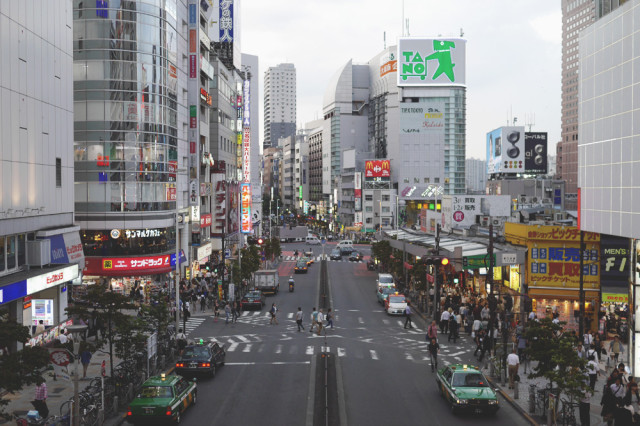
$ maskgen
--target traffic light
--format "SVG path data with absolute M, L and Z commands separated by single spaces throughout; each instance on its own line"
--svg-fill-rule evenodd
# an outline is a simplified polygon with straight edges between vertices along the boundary
M 262 246 L 264 242 L 263 238 L 258 238 L 257 242 L 259 246 Z
M 440 265 L 445 266 L 449 264 L 449 260 L 447 257 L 443 256 L 435 255 L 430 255 L 432 256 L 424 257 L 423 260 L 426 265 L 433 265 L 438 266 Z
M 205 265 L 205 269 L 208 271 L 210 271 L 210 262 L 206 262 Z

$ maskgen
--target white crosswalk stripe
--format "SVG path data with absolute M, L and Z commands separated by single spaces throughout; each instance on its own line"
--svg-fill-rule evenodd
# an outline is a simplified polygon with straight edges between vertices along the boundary
M 333 262 L 341 262 L 360 263 L 364 263 L 364 260 L 354 261 L 350 261 L 347 256 L 339 260 L 333 260 L 329 258 L 328 253 L 327 255 L 327 260 Z M 283 256 L 283 260 L 286 261 L 294 262 L 300 259 L 300 257 L 296 258 L 295 256 Z M 314 257 L 314 262 L 320 262 L 322 259 L 322 257 L 323 256 L 319 255 Z
M 184 331 L 187 336 L 203 322 L 207 319 L 204 317 L 191 317 L 186 321 L 186 325 L 184 326 L 185 330 Z

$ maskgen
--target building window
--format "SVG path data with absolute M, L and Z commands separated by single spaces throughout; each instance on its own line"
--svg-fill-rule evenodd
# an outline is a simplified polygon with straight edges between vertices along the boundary
M 369 213 L 373 211 L 373 208 L 370 206 L 366 206 L 365 208 L 365 212 L 368 212 Z
M 61 158 L 56 158 L 56 167 L 55 172 L 56 186 L 57 188 L 61 188 L 62 184 L 62 173 Z
M 390 198 L 390 196 L 388 195 L 382 195 L 382 201 L 384 201 L 388 202 Z
M 365 201 L 372 201 L 373 199 L 373 195 L 371 194 L 365 194 Z

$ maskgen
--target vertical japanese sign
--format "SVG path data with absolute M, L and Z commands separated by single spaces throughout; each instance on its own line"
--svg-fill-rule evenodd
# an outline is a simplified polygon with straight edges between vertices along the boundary
M 212 183 L 214 190 L 214 196 L 212 202 L 212 210 L 213 214 L 211 230 L 212 235 L 223 235 L 225 232 L 225 228 L 227 221 L 227 186 L 224 173 L 216 173 L 211 175 Z
M 233 42 L 233 0 L 220 0 L 219 13 L 219 42 Z
M 251 194 L 251 187 L 249 183 L 241 183 L 241 233 L 249 233 L 252 231 L 251 210 L 251 203 L 252 199 Z
M 242 155 L 243 177 L 243 181 L 248 183 L 251 182 L 250 163 L 250 156 L 251 152 L 250 145 L 250 139 L 251 135 L 250 126 L 250 84 L 249 80 L 244 80 L 243 85 L 243 115 L 242 119 L 243 127 L 243 140 Z
M 198 126 L 200 81 L 198 77 L 200 68 L 199 63 L 199 14 L 200 2 L 196 0 L 188 0 L 188 6 L 189 10 L 188 15 L 189 77 L 187 82 L 188 92 L 188 99 L 190 122 L 187 138 L 189 142 L 189 206 L 199 206 L 198 184 L 199 180 L 199 169 L 198 165 L 199 151 L 199 133 Z M 199 232 L 199 222 L 193 225 L 192 232 Z

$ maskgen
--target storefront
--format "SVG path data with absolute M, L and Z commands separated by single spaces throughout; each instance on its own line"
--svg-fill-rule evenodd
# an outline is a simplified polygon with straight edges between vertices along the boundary
M 528 288 L 528 295 L 532 300 L 532 307 L 538 318 L 557 316 L 560 320 L 567 323 L 565 327 L 578 331 L 580 284 L 580 232 L 577 227 L 530 225 L 511 223 L 505 223 L 505 236 L 508 242 L 527 247 L 525 282 Z M 600 234 L 584 232 L 585 255 L 582 273 L 585 302 L 585 329 L 598 330 L 598 313 L 600 305 Z
M 175 270 L 175 253 L 152 256 L 132 257 L 121 258 L 111 257 L 86 257 L 81 284 L 73 286 L 73 298 L 81 301 L 86 294 L 89 286 L 98 283 L 106 283 L 112 291 L 126 295 L 131 295 L 132 290 L 142 288 L 146 297 L 157 292 L 166 284 L 170 287 L 174 276 L 171 272 Z M 183 251 L 180 251 L 180 263 L 186 262 L 186 258 Z
M 70 264 L 43 268 L 36 271 L 28 271 L 8 276 L 0 280 L 0 312 L 8 317 L 29 328 L 32 335 L 41 320 L 47 330 L 54 328 L 67 320 L 65 309 L 68 305 L 68 290 L 72 281 L 78 277 L 79 269 L 77 264 Z

